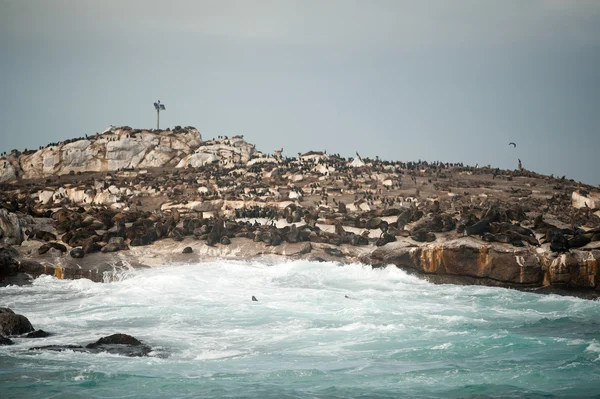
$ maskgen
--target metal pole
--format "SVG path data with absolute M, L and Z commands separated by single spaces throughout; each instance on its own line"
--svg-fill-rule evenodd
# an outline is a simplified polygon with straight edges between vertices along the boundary
M 159 108 L 157 110 L 157 130 L 159 130 L 159 121 L 160 105 Z

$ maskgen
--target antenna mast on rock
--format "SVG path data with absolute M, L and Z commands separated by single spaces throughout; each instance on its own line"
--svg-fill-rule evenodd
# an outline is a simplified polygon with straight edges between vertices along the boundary
M 157 131 L 159 128 L 159 121 L 160 111 L 162 110 L 166 110 L 165 105 L 160 103 L 160 99 L 159 101 L 154 103 L 154 106 L 157 112 Z

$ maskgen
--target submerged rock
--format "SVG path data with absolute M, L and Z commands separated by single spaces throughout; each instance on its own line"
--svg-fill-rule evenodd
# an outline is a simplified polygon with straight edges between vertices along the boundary
M 29 333 L 24 337 L 27 338 L 44 338 L 50 336 L 51 334 L 47 332 L 40 329 Z
M 126 334 L 117 333 L 106 337 L 101 337 L 98 341 L 89 344 L 84 347 L 80 345 L 51 345 L 35 347 L 30 348 L 29 350 L 39 350 L 62 351 L 70 350 L 77 352 L 100 353 L 104 352 L 114 354 L 130 357 L 139 357 L 146 356 L 152 351 L 151 347 L 141 342 L 134 337 Z
M 0 346 L 7 345 L 12 345 L 15 343 L 12 340 L 6 337 L 0 335 Z
M 118 345 L 130 345 L 134 346 L 143 345 L 139 340 L 132 336 L 126 334 L 118 333 L 109 336 L 100 338 L 99 340 L 94 343 L 89 344 L 85 347 L 89 349 L 91 348 L 95 348 L 101 345 L 107 345 L 111 344 Z
M 130 335 L 118 333 L 100 339 L 94 343 L 86 345 L 85 349 L 93 353 L 105 352 L 115 354 L 131 357 L 136 357 L 147 356 L 152 350 L 150 346 L 144 344 Z
M 78 352 L 87 352 L 87 350 L 80 345 L 45 345 L 47 346 L 42 346 L 29 348 L 29 350 L 44 350 L 57 351 L 61 352 L 63 351 L 70 350 Z

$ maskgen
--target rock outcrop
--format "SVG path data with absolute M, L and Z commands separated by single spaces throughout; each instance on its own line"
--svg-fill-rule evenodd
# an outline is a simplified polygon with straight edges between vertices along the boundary
M 147 356 L 152 350 L 150 346 L 144 344 L 134 337 L 126 334 L 117 333 L 106 337 L 101 338 L 97 341 L 86 345 L 85 347 L 80 345 L 50 345 L 30 348 L 30 350 L 39 350 L 62 351 L 70 350 L 76 352 L 99 353 L 107 353 L 130 357 L 140 357 Z
M 11 309 L 5 308 L 0 308 L 0 335 L 7 336 L 19 335 L 27 333 L 34 331 L 33 327 L 29 321 L 25 316 L 19 314 L 15 314 Z
M 20 245 L 24 239 L 24 235 L 22 225 L 22 219 L 16 213 L 9 212 L 5 209 L 0 209 L 0 243 L 7 245 Z
M 598 289 L 600 281 L 600 275 L 597 265 L 600 254 L 600 250 L 574 251 L 562 254 L 553 254 L 547 246 L 535 249 L 530 247 L 518 248 L 498 243 L 484 244 L 469 237 L 440 243 L 433 243 L 420 246 L 402 242 L 394 242 L 375 250 L 361 259 L 365 262 L 377 266 L 393 264 L 405 270 L 436 277 L 434 280 L 438 282 L 461 282 L 483 284 L 511 287 L 534 287 L 551 286 L 570 289 Z
M 177 164 L 177 168 L 192 167 L 196 168 L 215 163 L 219 163 L 225 167 L 232 167 L 237 164 L 240 165 L 245 165 L 254 157 L 259 157 L 263 155 L 256 150 L 254 145 L 247 143 L 242 136 L 235 136 L 231 138 L 207 141 L 203 142 L 201 146 L 193 153 L 185 157 Z
M 377 267 L 390 264 L 425 275 L 434 281 L 519 287 L 564 287 L 575 290 L 600 291 L 597 264 L 600 248 L 600 189 L 564 178 L 558 179 L 522 169 L 513 171 L 442 163 L 382 161 L 377 158 L 349 160 L 338 155 L 312 151 L 293 157 L 283 157 L 280 149 L 274 156 L 259 152 L 241 136 L 221 137 L 203 142 L 195 129 L 178 127 L 171 131 L 147 131 L 113 127 L 98 135 L 51 145 L 38 151 L 11 152 L 2 165 L 5 178 L 18 177 L 0 189 L 0 244 L 14 246 L 10 250 L 0 246 L 0 279 L 8 275 L 12 279 L 50 274 L 60 278 L 87 278 L 97 281 L 109 281 L 111 272 L 144 265 L 151 266 L 174 262 L 188 263 L 213 258 L 283 257 L 346 262 L 363 262 Z M 32 180 L 52 173 L 72 175 Z
M 588 192 L 583 193 L 575 190 L 572 194 L 572 207 L 576 208 L 600 209 L 600 195 L 597 193 L 586 193 Z
M 21 153 L 15 151 L 0 159 L 0 164 L 5 165 L 0 170 L 0 182 L 10 181 L 20 177 L 25 179 L 40 178 L 50 176 L 81 172 L 107 172 L 122 169 L 145 168 L 174 166 L 200 146 L 202 139 L 200 133 L 194 127 L 178 128 L 171 130 L 135 130 L 125 127 L 107 129 L 104 133 L 79 139 L 49 145 L 36 151 Z

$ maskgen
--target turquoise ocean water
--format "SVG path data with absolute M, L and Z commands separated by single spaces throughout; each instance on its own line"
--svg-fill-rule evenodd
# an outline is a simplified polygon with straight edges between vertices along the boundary
M 56 334 L 50 337 L 36 340 L 15 339 L 17 345 L 0 347 L 0 398 L 468 398 L 507 398 L 600 397 L 600 302 L 552 295 L 547 296 L 497 288 L 430 284 L 393 267 L 374 270 L 366 266 L 299 261 L 268 265 L 257 262 L 218 262 L 130 271 L 105 284 L 84 280 L 68 281 L 42 276 L 29 286 L 0 288 L 0 304 L 27 316 L 34 326 Z M 149 358 L 130 358 L 105 354 L 27 351 L 32 346 L 55 344 L 85 344 L 116 332 L 131 334 L 151 345 L 155 350 Z M 259 302 L 250 301 L 253 294 Z

